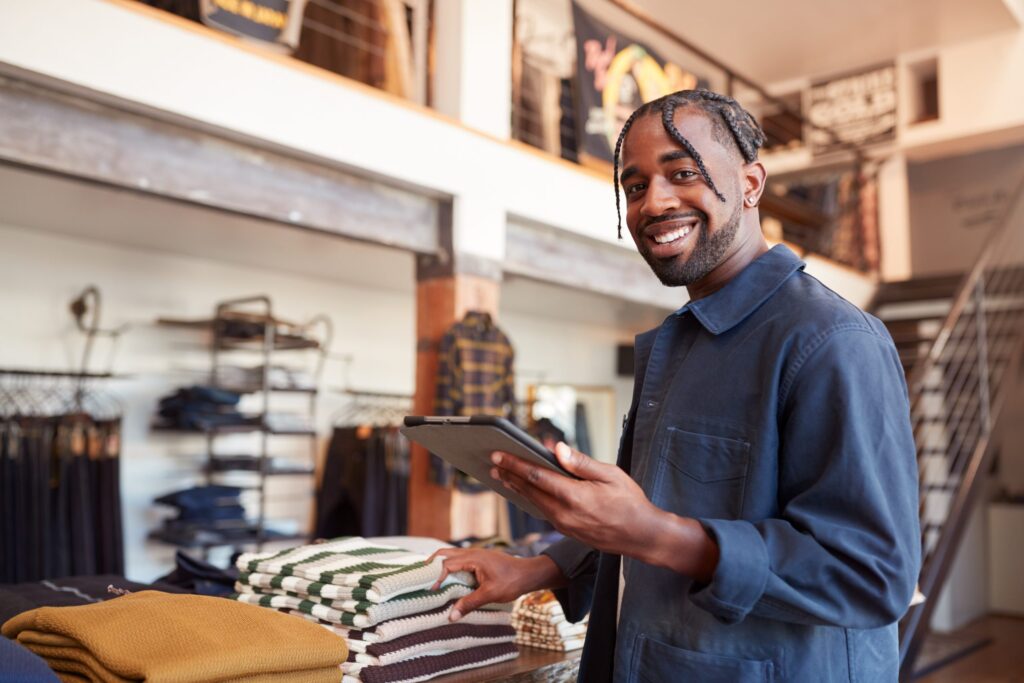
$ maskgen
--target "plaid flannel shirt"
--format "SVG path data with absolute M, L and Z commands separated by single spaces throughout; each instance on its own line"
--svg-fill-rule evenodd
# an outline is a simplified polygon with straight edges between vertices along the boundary
M 508 338 L 487 313 L 469 311 L 462 320 L 451 327 L 440 342 L 435 414 L 443 416 L 490 415 L 511 418 L 514 413 L 515 400 L 514 371 L 514 350 Z M 446 486 L 452 483 L 454 469 L 434 456 L 432 460 L 431 476 L 436 483 Z M 482 490 L 473 481 L 460 477 L 457 481 L 461 489 Z

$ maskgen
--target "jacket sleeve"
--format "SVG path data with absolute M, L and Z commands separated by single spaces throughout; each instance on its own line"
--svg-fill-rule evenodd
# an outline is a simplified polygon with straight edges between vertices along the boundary
M 462 406 L 460 384 L 456 376 L 458 365 L 456 337 L 451 331 L 442 337 L 439 345 L 434 414 L 439 416 L 460 415 Z
M 570 583 L 564 588 L 553 591 L 562 606 L 568 621 L 577 622 L 589 613 L 591 608 L 597 571 L 598 551 L 574 539 L 568 537 L 551 545 L 541 553 L 549 557 L 558 567 Z
M 692 586 L 692 601 L 726 623 L 738 623 L 749 614 L 787 622 L 834 625 L 850 628 L 875 628 L 898 621 L 907 610 L 918 575 L 920 555 L 916 450 L 911 428 L 904 375 L 891 340 L 866 328 L 844 328 L 827 335 L 800 355 L 780 386 L 779 435 L 779 515 L 762 521 L 699 519 L 720 548 L 720 560 L 710 583 Z

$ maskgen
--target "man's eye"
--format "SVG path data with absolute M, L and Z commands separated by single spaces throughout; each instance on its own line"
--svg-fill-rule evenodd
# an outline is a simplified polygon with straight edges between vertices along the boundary
M 646 185 L 642 183 L 636 183 L 638 184 L 629 185 L 626 189 L 626 195 L 632 195 L 645 189 Z
M 697 175 L 694 171 L 688 170 L 680 170 L 673 173 L 673 177 L 679 179 L 687 179 L 693 177 Z

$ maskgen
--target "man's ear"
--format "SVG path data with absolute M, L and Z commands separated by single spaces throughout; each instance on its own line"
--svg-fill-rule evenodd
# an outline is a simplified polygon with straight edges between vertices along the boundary
M 759 203 L 766 186 L 767 173 L 763 165 L 759 160 L 743 165 L 743 186 L 744 206 L 748 208 L 756 207 Z

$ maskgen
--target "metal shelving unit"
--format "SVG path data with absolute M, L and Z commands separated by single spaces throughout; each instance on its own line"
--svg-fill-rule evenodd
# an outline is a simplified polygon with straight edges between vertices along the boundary
M 210 533 L 204 538 L 201 532 L 192 543 L 165 537 L 154 531 L 154 537 L 185 547 L 206 550 L 219 546 L 255 546 L 259 550 L 265 541 L 302 540 L 307 535 L 287 533 L 267 527 L 267 484 L 270 477 L 309 477 L 312 496 L 317 451 L 316 436 L 317 401 L 320 393 L 320 382 L 333 335 L 333 325 L 327 316 L 319 315 L 300 325 L 285 322 L 275 317 L 270 296 L 259 295 L 223 301 L 216 305 L 213 318 L 208 320 L 159 320 L 158 324 L 212 330 L 210 386 L 235 393 L 259 397 L 259 410 L 245 415 L 244 422 L 209 427 L 199 432 L 205 438 L 206 460 L 202 470 L 207 484 L 224 483 L 223 477 L 245 477 L 251 481 L 245 484 L 229 484 L 246 491 L 256 491 L 258 498 L 258 513 L 254 519 L 227 521 L 225 525 L 214 524 L 197 530 Z M 272 380 L 273 369 L 283 355 L 293 358 L 302 354 L 315 354 L 310 385 L 276 385 Z M 260 359 L 259 381 L 246 381 L 243 385 L 224 380 L 228 359 L 247 356 Z M 279 438 L 308 439 L 308 462 L 300 463 L 294 458 L 272 456 L 273 443 Z M 284 426 L 277 421 L 271 408 L 271 398 L 275 393 L 307 398 L 304 411 L 285 413 L 288 418 Z M 223 437 L 250 433 L 259 439 L 255 448 L 218 453 L 218 443 Z M 179 428 L 156 424 L 154 430 L 181 432 Z
M 244 394 L 260 395 L 261 410 L 253 416 L 250 424 L 215 427 L 206 431 L 207 463 L 204 469 L 209 484 L 219 475 L 237 472 L 248 472 L 256 474 L 256 484 L 244 488 L 258 491 L 259 503 L 251 540 L 259 549 L 266 540 L 278 540 L 279 533 L 267 529 L 267 478 L 275 476 L 313 476 L 316 459 L 316 411 L 320 380 L 333 333 L 330 319 L 322 315 L 313 318 L 299 328 L 290 325 L 286 328 L 275 316 L 270 296 L 261 295 L 224 301 L 217 305 L 213 322 L 213 340 L 211 346 L 211 385 Z M 312 386 L 275 386 L 270 379 L 274 362 L 283 353 L 316 353 L 316 360 Z M 262 361 L 262 377 L 258 385 L 240 387 L 221 384 L 221 371 L 226 356 L 238 353 L 256 354 Z M 275 427 L 271 416 L 271 395 L 282 393 L 308 396 L 307 410 L 303 416 L 308 428 Z M 307 438 L 309 442 L 309 460 L 307 466 L 283 465 L 271 457 L 271 437 L 286 437 Z M 254 455 L 218 455 L 215 447 L 219 436 L 251 432 L 259 435 L 259 447 Z M 256 334 L 240 335 L 236 328 L 240 324 Z

